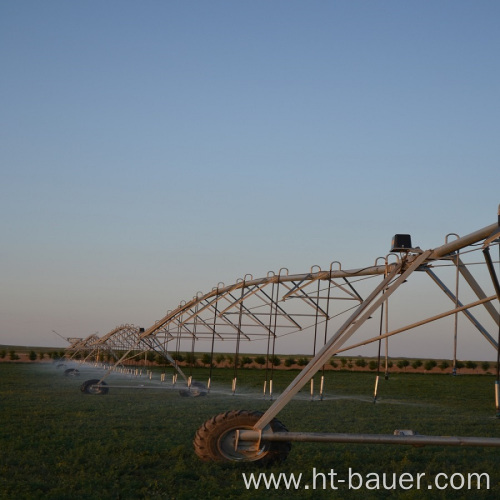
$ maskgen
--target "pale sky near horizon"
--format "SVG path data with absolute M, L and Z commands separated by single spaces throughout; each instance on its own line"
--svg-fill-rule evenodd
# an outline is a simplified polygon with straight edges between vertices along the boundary
M 499 201 L 499 160 L 500 3 L 493 1 L 188 1 L 117 0 L 80 2 L 19 0 L 0 3 L 0 79 L 1 251 L 0 344 L 66 346 L 51 330 L 73 337 L 104 334 L 123 322 L 147 327 L 199 291 L 207 292 L 220 281 L 230 284 L 250 272 L 255 278 L 285 266 L 293 273 L 307 272 L 314 264 L 326 269 L 332 260 L 341 260 L 344 268 L 364 267 L 389 251 L 393 234 L 411 233 L 414 244 L 428 249 L 442 244 L 447 233 L 465 234 L 495 222 Z M 490 346 L 481 344 L 470 358 L 483 356 Z

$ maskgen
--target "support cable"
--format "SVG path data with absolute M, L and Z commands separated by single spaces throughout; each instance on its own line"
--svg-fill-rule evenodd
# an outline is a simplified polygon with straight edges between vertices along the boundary
M 266 362 L 265 377 L 264 388 L 263 392 L 265 398 L 268 383 L 269 367 L 269 355 L 271 342 L 272 330 L 273 309 L 274 295 L 274 281 L 271 288 L 271 297 L 269 315 L 268 336 L 267 343 Z
M 380 338 L 378 342 L 377 370 L 377 373 L 375 381 L 373 400 L 373 403 L 376 403 L 377 398 L 378 394 L 378 385 L 380 377 L 381 359 L 381 346 L 382 338 Z M 383 301 L 380 307 L 380 313 L 379 336 L 382 336 L 384 313 L 384 306 L 385 302 Z M 386 279 L 388 274 L 388 261 L 386 256 L 385 262 L 385 266 L 384 279 Z M 387 345 L 386 343 L 386 371 L 387 369 Z M 382 290 L 381 295 L 383 296 L 386 290 Z
M 239 308 L 239 312 L 237 334 L 236 347 L 235 352 L 234 367 L 234 371 L 232 387 L 233 396 L 236 392 L 237 376 L 238 367 L 239 359 L 239 353 L 241 337 L 242 322 L 243 310 L 243 298 L 245 289 L 246 277 L 245 275 L 242 283 L 241 290 L 241 294 Z
M 317 297 L 315 312 L 314 337 L 313 346 L 313 353 L 312 357 L 314 358 L 316 351 L 317 338 L 318 324 L 319 308 L 320 284 L 320 280 L 318 280 Z M 310 391 L 310 398 L 312 402 L 314 398 L 314 377 L 312 377 L 310 383 L 311 384 Z M 312 268 L 311 271 L 312 273 Z
M 207 390 L 210 391 L 212 374 L 213 366 L 214 350 L 214 346 L 216 330 L 216 326 L 218 310 L 218 300 L 215 301 L 214 313 L 214 317 L 212 331 L 211 347 L 210 358 L 209 377 L 208 379 Z M 217 285 L 217 297 L 218 295 L 218 289 L 219 287 Z
M 329 311 L 331 291 L 331 287 L 332 283 L 331 278 L 332 270 L 330 264 L 330 270 L 328 290 L 327 294 L 326 315 L 324 334 L 324 345 L 326 345 L 329 319 Z M 321 382 L 320 387 L 320 400 L 322 401 L 324 397 L 324 385 L 325 369 L 325 365 L 323 365 L 322 370 Z M 319 298 L 319 293 L 318 296 Z
M 272 345 L 272 354 L 270 359 L 271 363 L 270 383 L 269 392 L 270 396 L 270 400 L 272 400 L 273 394 L 273 378 L 274 372 L 275 350 L 277 325 L 278 312 L 279 312 L 278 304 L 279 298 L 280 279 L 281 275 L 281 268 L 278 275 L 278 279 L 276 289 L 276 298 L 273 297 L 274 302 L 275 306 L 274 315 L 273 338 Z

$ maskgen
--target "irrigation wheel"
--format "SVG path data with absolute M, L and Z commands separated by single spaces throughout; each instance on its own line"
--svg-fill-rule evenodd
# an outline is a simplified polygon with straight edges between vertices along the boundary
M 64 370 L 64 375 L 67 376 L 79 376 L 80 374 L 79 370 L 77 369 L 70 369 L 72 368 Z
M 109 389 L 104 382 L 98 383 L 101 381 L 98 379 L 91 379 L 84 382 L 81 386 L 81 391 L 87 394 L 104 395 L 108 393 Z
M 206 396 L 207 394 L 207 389 L 204 383 L 195 381 L 193 381 L 190 386 L 189 388 L 180 390 L 179 391 L 180 396 L 187 397 L 193 397 Z
M 268 464 L 285 460 L 291 449 L 291 442 L 262 442 L 258 445 L 250 442 L 240 442 L 235 450 L 236 430 L 252 429 L 263 413 L 258 411 L 239 410 L 237 411 L 229 411 L 218 415 L 205 422 L 197 431 L 193 442 L 196 455 L 203 461 L 227 462 L 231 461 L 242 462 L 259 462 L 263 464 Z M 278 419 L 273 419 L 264 431 L 287 432 L 286 428 Z

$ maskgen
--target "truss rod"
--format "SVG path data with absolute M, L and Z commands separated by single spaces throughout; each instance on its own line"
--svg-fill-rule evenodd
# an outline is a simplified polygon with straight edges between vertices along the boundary
M 496 296 L 491 296 L 445 312 L 426 319 L 389 332 L 349 346 L 345 348 L 334 351 L 334 354 L 336 354 L 360 347 L 397 334 L 429 323 L 463 311 L 469 308 L 484 304 L 485 302 L 495 300 Z M 495 349 L 497 349 L 497 344 L 492 338 L 492 344 Z
M 471 322 L 474 326 L 486 339 L 493 347 L 498 348 L 495 341 L 488 332 L 481 324 L 472 314 L 467 308 L 461 310 L 464 314 Z M 451 300 L 459 306 L 464 306 L 451 291 L 439 278 L 434 272 L 429 269 L 426 269 L 426 272 L 431 278 Z M 479 298 L 483 301 L 486 297 L 486 294 L 482 294 Z M 491 301 L 483 302 L 482 303 L 485 307 L 487 304 L 492 305 Z

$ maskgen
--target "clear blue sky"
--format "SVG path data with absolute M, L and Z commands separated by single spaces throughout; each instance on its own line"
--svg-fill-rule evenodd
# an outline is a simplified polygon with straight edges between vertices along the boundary
M 340 259 L 346 268 L 370 265 L 377 256 L 387 254 L 394 233 L 411 233 L 415 244 L 427 249 L 441 244 L 446 233 L 466 234 L 496 221 L 500 175 L 499 162 L 500 3 L 496 1 L 150 1 L 15 1 L 0 4 L 0 166 L 1 250 L 0 344 L 65 345 L 51 331 L 71 336 L 103 335 L 121 322 L 149 327 L 182 300 L 209 290 L 220 281 L 230 284 L 247 273 L 257 277 L 286 266 L 293 272 L 307 272 L 314 263 L 328 269 L 329 262 Z

